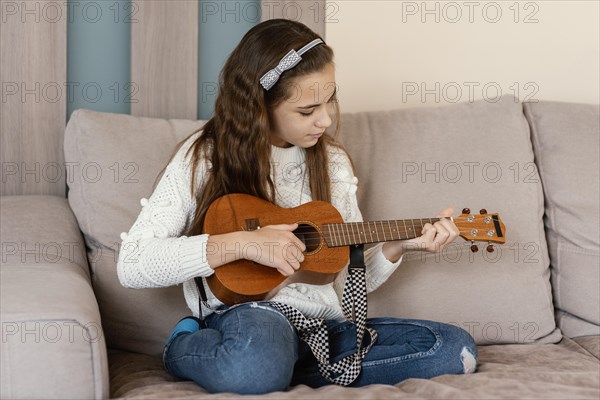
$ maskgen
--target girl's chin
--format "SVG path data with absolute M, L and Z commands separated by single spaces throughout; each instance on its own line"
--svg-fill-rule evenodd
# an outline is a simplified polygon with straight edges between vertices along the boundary
M 305 142 L 301 145 L 299 145 L 299 147 L 308 148 L 315 146 L 318 142 L 319 138 L 313 138 L 315 139 L 310 139 Z

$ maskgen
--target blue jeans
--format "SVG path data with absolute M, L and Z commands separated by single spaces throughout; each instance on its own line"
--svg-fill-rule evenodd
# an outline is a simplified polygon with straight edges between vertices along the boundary
M 299 340 L 295 329 L 284 315 L 264 302 L 248 303 L 233 307 L 222 313 L 212 313 L 206 319 L 207 328 L 189 333 L 182 333 L 174 337 L 164 347 L 163 362 L 168 372 L 179 379 L 192 380 L 211 393 L 230 392 L 241 394 L 258 394 L 276 391 L 284 391 L 290 386 L 301 384 L 316 387 L 331 384 L 318 372 L 318 365 L 307 344 Z M 378 338 L 363 361 L 362 372 L 350 386 L 358 387 L 375 383 L 386 384 L 395 384 L 409 378 L 429 378 L 444 374 L 459 374 L 475 371 L 477 350 L 472 337 L 463 329 L 447 324 L 423 320 L 388 318 L 370 318 L 366 324 L 377 331 Z M 351 323 L 327 320 L 330 342 L 330 353 L 333 363 L 354 351 L 356 340 L 355 326 Z

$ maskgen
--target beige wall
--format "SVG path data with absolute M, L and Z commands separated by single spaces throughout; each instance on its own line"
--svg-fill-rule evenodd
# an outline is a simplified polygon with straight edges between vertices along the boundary
M 600 94 L 599 37 L 599 1 L 548 1 L 399 1 L 336 0 L 327 2 L 326 17 L 326 39 L 336 52 L 337 80 L 342 111 L 350 112 L 389 109 L 470 101 L 484 98 L 492 101 L 497 93 L 518 95 L 521 100 L 545 100 L 599 103 Z M 425 9 L 434 11 L 427 15 Z

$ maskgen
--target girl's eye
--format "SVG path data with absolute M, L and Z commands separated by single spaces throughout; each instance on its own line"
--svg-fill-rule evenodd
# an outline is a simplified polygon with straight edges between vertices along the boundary
M 304 116 L 309 116 L 313 114 L 314 110 L 313 108 L 313 110 L 307 113 L 301 112 L 299 113 Z

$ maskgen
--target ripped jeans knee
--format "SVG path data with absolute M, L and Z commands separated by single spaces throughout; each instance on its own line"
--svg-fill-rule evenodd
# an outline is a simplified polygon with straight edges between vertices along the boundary
M 463 374 L 470 374 L 475 372 L 477 368 L 477 361 L 476 357 L 468 347 L 464 346 L 461 351 L 460 356 L 463 368 Z

